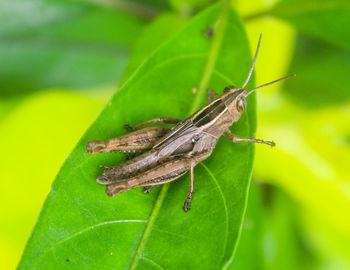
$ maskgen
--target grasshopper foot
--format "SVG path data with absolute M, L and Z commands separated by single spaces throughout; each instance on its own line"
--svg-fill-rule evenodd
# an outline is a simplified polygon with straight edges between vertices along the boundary
M 127 124 L 123 126 L 125 127 L 124 128 L 128 130 L 129 131 L 134 131 L 133 127 Z
M 188 210 L 190 210 L 190 209 L 189 205 L 192 199 L 192 193 L 189 193 L 187 198 L 184 204 L 183 209 L 186 213 Z
M 156 186 L 147 186 L 149 187 L 146 187 L 143 189 L 143 193 L 146 194 L 147 194 Z
M 183 207 L 183 209 L 186 213 L 188 210 L 190 210 L 189 204 L 186 200 Z
M 274 147 L 276 144 L 272 141 L 265 141 L 260 139 L 252 138 L 240 138 L 237 136 L 233 134 L 232 134 L 228 129 L 224 134 L 226 137 L 234 142 L 242 142 L 259 143 L 269 145 L 269 146 Z

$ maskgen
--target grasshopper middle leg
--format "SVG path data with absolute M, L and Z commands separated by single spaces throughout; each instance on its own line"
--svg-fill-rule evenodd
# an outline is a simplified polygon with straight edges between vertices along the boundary
M 173 118 L 168 118 L 160 117 L 162 118 L 158 118 L 147 121 L 134 126 L 126 125 L 124 126 L 127 130 L 132 131 L 134 131 L 142 128 L 148 125 L 156 123 L 174 124 L 176 124 L 182 120 Z
M 183 207 L 184 211 L 186 212 L 190 209 L 189 206 L 190 201 L 191 203 L 193 193 L 194 191 L 194 164 L 191 164 L 190 171 L 190 187 L 188 195 Z

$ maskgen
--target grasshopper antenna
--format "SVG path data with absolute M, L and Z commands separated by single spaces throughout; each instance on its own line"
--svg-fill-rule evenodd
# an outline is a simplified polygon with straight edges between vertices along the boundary
M 297 76 L 295 75 L 297 74 L 294 74 L 287 76 L 273 81 L 259 86 L 249 91 L 246 95 L 247 96 L 254 92 L 255 91 L 259 89 L 267 86 L 278 82 L 289 78 Z
M 260 35 L 257 47 L 253 61 L 248 75 L 247 78 L 242 87 L 244 89 L 245 87 L 248 83 L 250 79 L 254 69 L 255 64 L 259 50 L 262 37 L 262 34 L 260 34 Z

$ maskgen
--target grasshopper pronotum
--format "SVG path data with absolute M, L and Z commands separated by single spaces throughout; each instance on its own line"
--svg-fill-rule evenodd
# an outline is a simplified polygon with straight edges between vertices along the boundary
M 190 189 L 183 208 L 187 212 L 194 190 L 194 168 L 197 164 L 210 156 L 219 138 L 223 135 L 235 142 L 244 142 L 263 143 L 274 147 L 273 142 L 250 138 L 240 138 L 230 132 L 229 128 L 234 122 L 238 121 L 246 107 L 246 97 L 258 89 L 296 75 L 288 76 L 259 86 L 247 92 L 245 88 L 252 74 L 259 50 L 261 40 L 260 36 L 254 59 L 248 75 L 242 87 L 227 86 L 222 94 L 215 99 L 216 93 L 209 88 L 207 92 L 208 105 L 183 120 L 168 118 L 160 118 L 151 120 L 133 127 L 124 126 L 129 130 L 134 132 L 123 136 L 104 141 L 90 141 L 87 146 L 88 153 L 98 153 L 112 151 L 148 151 L 123 163 L 112 167 L 104 167 L 105 171 L 96 179 L 98 183 L 107 185 L 106 192 L 109 196 L 113 196 L 136 187 L 146 187 L 143 192 L 147 193 L 154 187 L 175 180 L 190 170 Z M 154 123 L 177 124 L 171 129 L 162 126 L 144 127 Z

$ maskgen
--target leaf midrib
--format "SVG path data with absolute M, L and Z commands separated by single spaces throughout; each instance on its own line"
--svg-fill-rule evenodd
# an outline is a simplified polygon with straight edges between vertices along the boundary
M 220 48 L 224 37 L 224 33 L 226 28 L 230 4 L 230 0 L 227 0 L 223 5 L 220 15 L 217 20 L 218 24 L 216 30 L 213 40 L 213 42 L 209 52 L 207 64 L 204 70 L 202 78 L 200 82 L 198 91 L 196 95 L 191 108 L 189 114 L 191 114 L 199 108 L 205 90 L 208 84 L 214 69 L 217 59 Z M 156 200 L 145 229 L 129 269 L 134 270 L 136 267 L 141 256 L 143 250 L 147 241 L 152 228 L 157 217 L 166 195 L 170 186 L 169 184 L 166 184 L 161 187 L 161 190 Z

